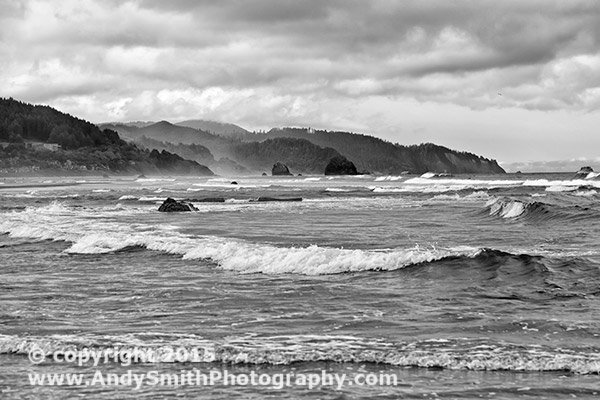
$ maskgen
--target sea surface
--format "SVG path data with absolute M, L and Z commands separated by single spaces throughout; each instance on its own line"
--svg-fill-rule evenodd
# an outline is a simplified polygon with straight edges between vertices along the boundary
M 0 399 L 66 398 L 135 399 L 145 398 L 258 399 L 484 398 L 499 399 L 591 398 L 600 397 L 600 181 L 593 179 L 572 180 L 572 174 L 469 175 L 438 177 L 425 176 L 288 177 L 149 177 L 5 178 L 0 181 Z M 394 375 L 397 384 L 289 386 L 245 385 L 100 385 L 31 385 L 30 374 L 71 373 L 92 377 L 98 371 L 113 375 L 223 371 L 233 374 L 344 374 L 348 377 Z M 98 365 L 60 361 L 52 357 L 86 349 L 108 356 Z M 183 213 L 161 213 L 156 210 L 165 198 L 190 199 L 199 211 Z M 125 361 L 109 357 L 115 351 L 153 350 L 158 359 Z M 260 196 L 299 198 L 303 201 L 258 202 Z M 29 353 L 42 350 L 46 358 L 32 363 Z M 223 203 L 200 202 L 206 197 L 223 197 Z

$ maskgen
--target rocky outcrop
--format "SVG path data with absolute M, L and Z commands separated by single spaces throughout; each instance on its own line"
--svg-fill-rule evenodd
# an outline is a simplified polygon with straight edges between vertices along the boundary
M 594 172 L 593 168 L 592 168 L 589 166 L 583 166 L 585 167 L 581 167 L 578 172 L 574 175 L 573 179 L 585 179 L 589 174 L 590 173 Z
M 183 174 L 195 174 L 205 176 L 215 175 L 209 168 L 192 160 L 187 160 L 176 154 L 164 150 L 160 151 L 154 149 L 150 152 L 149 157 L 158 168 L 162 170 L 167 170 Z
M 223 203 L 225 202 L 225 198 L 221 197 L 207 197 L 205 198 L 185 199 L 184 198 L 183 202 L 206 203 Z
M 296 202 L 303 201 L 301 197 L 288 198 L 282 197 L 273 197 L 261 196 L 255 201 L 262 202 Z
M 345 157 L 340 155 L 332 158 L 329 162 L 325 169 L 324 174 L 327 175 L 357 175 L 358 173 L 355 165 L 349 160 Z
M 167 198 L 159 208 L 158 211 L 161 212 L 179 212 L 198 211 L 191 203 L 186 203 L 182 201 L 177 201 L 171 198 Z
M 293 175 L 290 172 L 288 167 L 282 163 L 278 162 L 273 165 L 272 170 L 272 175 L 275 176 L 289 176 Z

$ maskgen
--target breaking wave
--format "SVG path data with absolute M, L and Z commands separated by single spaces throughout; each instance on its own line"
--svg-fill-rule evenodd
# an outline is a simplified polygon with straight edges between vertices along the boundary
M 584 374 L 600 374 L 600 353 L 551 348 L 538 345 L 532 346 L 515 345 L 508 343 L 492 343 L 484 339 L 432 339 L 413 342 L 390 343 L 382 339 L 366 339 L 354 336 L 310 335 L 255 337 L 230 337 L 219 340 L 211 340 L 195 335 L 181 335 L 174 337 L 163 337 L 159 334 L 140 335 L 132 336 L 100 337 L 55 335 L 48 337 L 24 337 L 0 335 L 0 354 L 17 354 L 25 356 L 33 349 L 41 349 L 46 355 L 86 349 L 98 353 L 102 359 L 115 360 L 122 363 L 144 362 L 147 354 L 152 354 L 152 362 L 173 362 L 286 365 L 299 362 L 370 363 L 396 366 L 431 368 L 441 368 L 453 370 L 546 372 L 557 371 Z M 45 362 L 51 362 L 51 358 L 47 358 Z
M 90 223 L 85 210 L 70 209 L 57 202 L 44 207 L 29 208 L 22 212 L 7 213 L 0 223 L 0 231 L 16 238 L 63 241 L 72 243 L 65 251 L 72 254 L 98 254 L 115 252 L 134 247 L 142 247 L 150 250 L 179 255 L 188 260 L 210 260 L 222 268 L 242 273 L 295 274 L 315 275 L 378 270 L 396 270 L 410 265 L 438 260 L 447 257 L 459 256 L 474 257 L 481 251 L 476 248 L 444 249 L 432 248 L 422 248 L 370 250 L 335 248 L 314 245 L 306 247 L 284 247 L 213 236 L 194 236 L 182 234 L 165 225 L 136 224 L 132 225 L 106 220 L 94 220 L 94 233 L 89 230 Z M 112 213 L 128 211 L 117 208 Z
M 486 207 L 489 211 L 489 215 L 515 220 L 525 219 L 532 222 L 538 222 L 559 220 L 572 222 L 596 218 L 600 217 L 599 213 L 594 209 L 576 204 L 570 204 L 566 203 L 560 204 L 551 204 L 538 201 L 526 201 L 514 199 L 507 197 L 495 197 L 486 202 Z M 593 193 L 584 193 L 577 196 L 588 197 L 593 196 Z

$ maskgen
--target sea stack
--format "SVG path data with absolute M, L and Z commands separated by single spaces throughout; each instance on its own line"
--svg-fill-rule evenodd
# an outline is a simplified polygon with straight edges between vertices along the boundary
M 358 173 L 355 165 L 349 160 L 345 156 L 340 155 L 332 158 L 329 162 L 325 169 L 324 174 L 327 175 L 357 175 Z
M 573 178 L 574 179 L 585 179 L 589 174 L 590 173 L 594 172 L 593 168 L 589 166 L 585 166 L 580 168 Z
M 171 198 L 167 198 L 159 208 L 158 211 L 161 212 L 181 212 L 198 211 L 191 203 L 186 203 L 181 201 L 177 201 Z
M 293 175 L 290 172 L 288 167 L 282 163 L 278 162 L 273 165 L 272 170 L 272 175 L 275 176 L 289 176 Z

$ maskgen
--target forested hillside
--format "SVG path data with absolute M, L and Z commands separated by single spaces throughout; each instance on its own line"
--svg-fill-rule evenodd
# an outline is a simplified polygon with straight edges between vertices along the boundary
M 339 154 L 344 155 L 355 164 L 359 171 L 377 174 L 398 174 L 404 172 L 419 174 L 426 172 L 469 173 L 502 173 L 506 172 L 495 161 L 470 153 L 458 151 L 430 143 L 407 146 L 392 143 L 372 136 L 347 132 L 329 131 L 300 128 L 281 128 L 273 129 L 266 133 L 249 133 L 242 129 L 235 134 L 216 134 L 185 126 L 174 125 L 164 120 L 147 126 L 105 125 L 131 139 L 136 140 L 144 136 L 163 142 L 201 145 L 209 149 L 215 159 L 225 158 L 254 172 L 263 171 L 277 161 L 283 162 L 298 173 L 323 173 L 327 161 L 323 158 Z M 187 157 L 189 153 L 183 148 L 169 149 Z M 201 126 L 200 122 L 195 125 L 188 121 L 188 125 Z M 294 139 L 285 142 L 278 139 Z
M 233 159 L 254 170 L 270 171 L 274 163 L 279 161 L 286 165 L 293 174 L 301 173 L 322 174 L 327 164 L 331 158 L 340 155 L 337 151 L 331 148 L 324 148 L 316 145 L 307 140 L 291 138 L 274 138 L 259 142 L 247 142 L 235 144 L 232 148 L 232 155 Z
M 108 129 L 101 130 L 96 125 L 56 110 L 47 106 L 33 105 L 11 99 L 0 98 L 0 170 L 5 173 L 16 172 L 31 172 L 51 170 L 101 171 L 143 173 L 174 173 L 212 175 L 212 171 L 195 161 L 185 160 L 180 156 L 164 151 L 141 150 L 133 144 L 124 142 L 115 131 Z
M 394 144 L 372 136 L 345 132 L 314 130 L 299 128 L 283 128 L 270 130 L 265 136 L 269 138 L 281 137 L 306 139 L 322 147 L 330 147 L 349 158 L 356 165 L 359 170 L 365 170 L 375 173 L 399 173 L 406 171 L 413 173 L 436 172 L 461 173 L 502 173 L 506 172 L 494 161 L 471 153 L 455 151 L 442 146 L 429 143 L 419 145 L 405 146 Z

